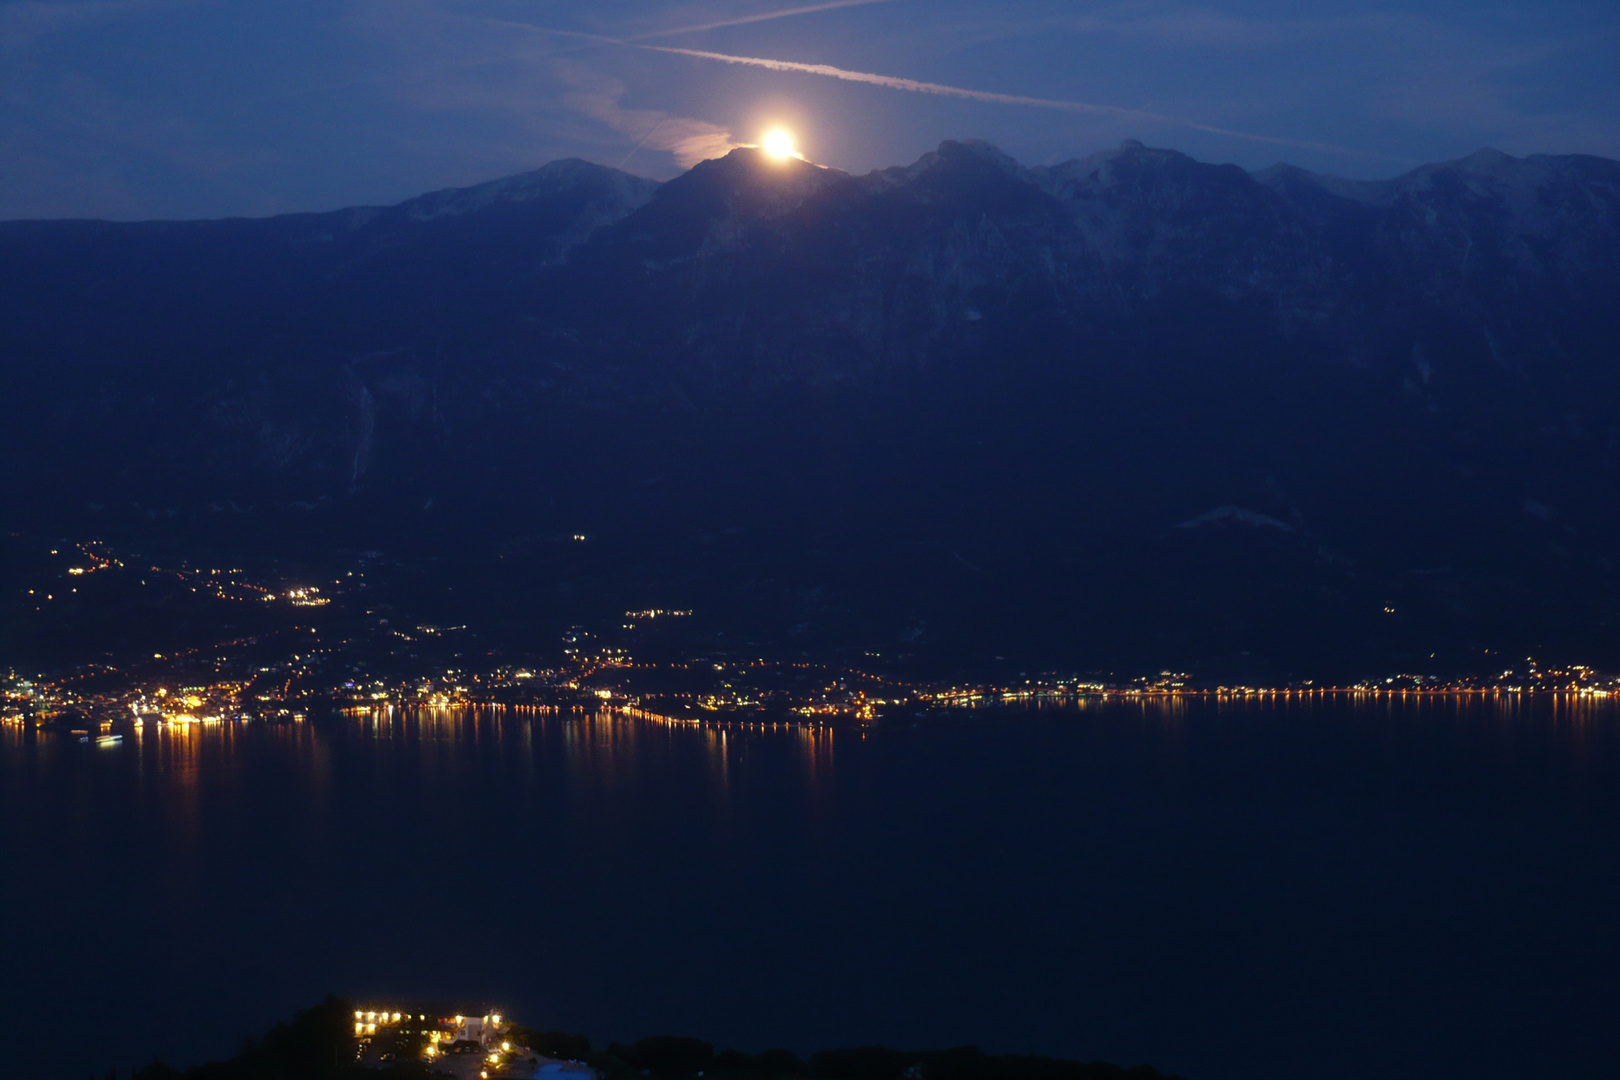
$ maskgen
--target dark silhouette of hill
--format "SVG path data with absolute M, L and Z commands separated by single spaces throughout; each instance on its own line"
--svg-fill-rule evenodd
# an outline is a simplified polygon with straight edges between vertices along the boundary
M 606 1050 L 592 1053 L 588 1037 L 514 1026 L 504 1037 L 522 1050 L 583 1061 L 608 1080 L 649 1077 L 655 1080 L 693 1080 L 704 1075 L 729 1080 L 1161 1080 L 1165 1074 L 1146 1064 L 1125 1068 L 1106 1062 L 1084 1062 L 1031 1055 L 990 1055 L 971 1045 L 936 1051 L 902 1051 L 880 1046 L 816 1052 L 807 1063 L 789 1050 L 771 1050 L 756 1054 L 727 1049 L 717 1054 L 710 1043 L 685 1036 L 650 1036 L 629 1044 L 612 1043 Z M 400 1080 L 449 1074 L 407 1057 L 379 1068 L 357 1065 L 350 1001 L 333 996 L 271 1029 L 261 1040 L 248 1039 L 235 1057 L 179 1070 L 159 1060 L 133 1071 L 133 1080 Z
M 1620 164 L 1597 158 L 1476 154 L 1379 182 L 1349 182 L 1281 165 L 1255 174 L 1136 144 L 1060 165 L 1029 170 L 984 143 L 946 143 L 914 164 L 859 177 L 739 150 L 660 185 L 579 161 L 387 208 L 244 221 L 0 223 L 0 383 L 6 394 L 4 505 L 31 528 L 109 533 L 184 530 L 210 543 L 295 551 L 319 543 L 443 554 L 497 622 L 620 603 L 693 607 L 783 647 L 899 651 L 927 664 L 1142 670 L 1166 665 L 1272 679 L 1488 663 L 1488 650 L 1615 662 L 1620 544 Z M 556 536 L 590 535 L 589 553 L 558 554 Z

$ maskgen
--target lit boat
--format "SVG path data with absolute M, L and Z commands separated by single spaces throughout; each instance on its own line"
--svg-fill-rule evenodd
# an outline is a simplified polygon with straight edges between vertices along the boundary
M 124 737 L 120 734 L 99 735 L 95 741 L 97 746 L 114 746 L 121 745 Z

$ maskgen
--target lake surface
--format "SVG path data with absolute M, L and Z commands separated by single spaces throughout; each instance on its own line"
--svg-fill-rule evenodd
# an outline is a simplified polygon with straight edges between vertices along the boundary
M 1523 700 L 1397 698 L 1372 701 L 1118 703 L 1050 711 L 973 713 L 873 731 L 717 730 L 507 711 L 389 714 L 316 723 L 151 729 L 114 750 L 0 728 L 0 1010 L 9 1027 L 4 1075 L 80 1078 L 161 1055 L 182 1065 L 216 1054 L 327 993 L 492 1001 L 526 1024 L 584 1030 L 598 1041 L 679 1032 L 742 1048 L 960 1044 L 1153 1064 L 1197 1080 L 1315 1077 L 1614 1077 L 1620 1056 L 1620 708 L 1547 697 Z

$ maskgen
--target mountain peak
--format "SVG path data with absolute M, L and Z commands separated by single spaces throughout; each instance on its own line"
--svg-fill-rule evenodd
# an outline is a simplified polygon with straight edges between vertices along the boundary
M 1010 170 L 1021 170 L 1022 166 L 1013 158 L 988 141 L 980 139 L 966 139 L 964 140 L 946 140 L 941 142 L 934 153 L 941 158 L 957 157 L 985 161 Z
M 1035 174 L 991 143 L 978 139 L 946 140 L 911 164 L 875 171 L 866 180 L 879 187 L 936 187 L 942 183 L 949 187 L 964 184 L 977 185 L 987 181 L 999 185 L 1011 180 L 1019 185 L 1038 185 Z
M 1369 205 L 1387 196 L 1391 181 L 1351 180 L 1329 174 L 1317 173 L 1291 164 L 1279 162 L 1270 166 L 1250 173 L 1254 180 L 1263 186 L 1290 198 L 1309 197 L 1306 193 L 1315 192 Z
M 772 213 L 789 209 L 831 182 L 848 177 L 845 173 L 801 159 L 780 159 L 772 157 L 757 147 L 738 147 L 722 157 L 700 162 L 687 172 L 664 185 L 656 201 L 663 205 L 707 205 L 711 215 L 733 212 Z
M 591 257 L 612 259 L 630 251 L 633 258 L 660 262 L 691 257 L 706 246 L 724 246 L 737 240 L 752 224 L 789 215 L 827 186 L 849 179 L 845 173 L 800 159 L 775 159 L 756 147 L 740 147 L 721 157 L 700 162 L 685 173 L 663 184 L 644 206 L 618 223 Z
M 1045 189 L 1054 193 L 1081 188 L 1109 188 L 1138 176 L 1164 170 L 1218 169 L 1223 167 L 1202 163 L 1174 149 L 1148 147 L 1137 139 L 1125 139 L 1117 147 L 1035 170 L 1034 174 Z
M 1494 148 L 1486 147 L 1479 149 L 1459 160 L 1456 164 L 1471 167 L 1495 168 L 1516 163 L 1520 160 Z
M 577 158 L 567 158 L 554 161 L 533 170 L 463 188 L 448 188 L 424 194 L 399 205 L 412 220 L 423 221 L 475 212 L 494 205 L 526 202 L 570 192 L 609 195 L 633 205 L 644 203 L 658 186 L 657 182 Z
M 858 178 L 746 149 L 692 169 L 620 217 L 616 185 L 655 185 L 578 161 L 423 199 L 351 228 L 351 213 L 165 226 L 33 221 L 0 225 L 0 394 L 16 403 L 0 436 L 6 510 L 48 536 L 58 521 L 158 521 L 139 507 L 173 508 L 174 528 L 248 534 L 232 500 L 295 540 L 308 532 L 275 506 L 320 506 L 321 519 L 398 535 L 441 517 L 459 535 L 472 514 L 525 538 L 572 534 L 585 521 L 624 554 L 623 572 L 569 554 L 515 584 L 514 602 L 563 620 L 591 579 L 617 604 L 702 591 L 786 626 L 928 624 L 930 638 L 1001 645 L 952 626 L 1010 626 L 1037 612 L 1030 640 L 1060 662 L 1118 637 L 1120 612 L 1138 612 L 1140 648 L 1287 649 L 1312 626 L 1327 653 L 1399 649 L 1416 639 L 1384 609 L 1399 595 L 1404 626 L 1459 644 L 1601 619 L 1619 607 L 1620 496 L 1612 481 L 1620 402 L 1610 360 L 1620 348 L 1620 163 L 1573 157 L 1430 166 L 1353 203 L 1296 171 L 1297 191 L 1269 189 L 1243 170 L 1133 143 L 1051 169 L 1026 170 L 985 143 L 947 142 L 910 167 Z M 843 552 L 859 552 L 860 572 L 820 593 Z M 1566 579 L 1583 585 L 1569 607 L 1535 600 Z M 1217 613 L 1207 639 L 1159 633 Z M 1561 507 L 1556 523 L 1522 510 L 1527 500 Z M 1504 467 L 1503 448 L 1528 447 L 1525 467 Z M 1410 568 L 1454 565 L 1440 582 Z M 1085 618 L 1095 639 L 1065 629 Z

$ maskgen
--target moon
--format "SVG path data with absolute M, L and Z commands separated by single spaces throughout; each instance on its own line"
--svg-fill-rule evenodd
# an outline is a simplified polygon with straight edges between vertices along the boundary
M 776 127 L 767 131 L 761 139 L 760 147 L 768 157 L 780 161 L 795 159 L 802 159 L 803 155 L 797 150 L 795 137 L 791 131 L 781 127 Z

